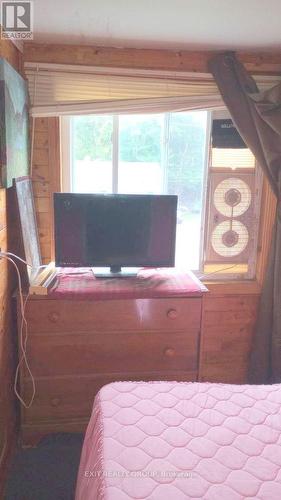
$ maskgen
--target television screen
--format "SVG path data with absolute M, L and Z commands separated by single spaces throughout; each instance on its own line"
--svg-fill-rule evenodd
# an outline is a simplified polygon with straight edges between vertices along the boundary
M 55 253 L 57 266 L 102 267 L 106 266 L 116 269 L 123 267 L 174 267 L 176 226 L 177 196 L 167 195 L 105 195 L 66 193 L 55 193 L 54 198 L 55 230 Z

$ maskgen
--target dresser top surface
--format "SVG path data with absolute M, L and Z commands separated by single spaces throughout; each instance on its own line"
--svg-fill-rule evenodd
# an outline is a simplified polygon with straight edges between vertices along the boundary
M 101 300 L 124 299 L 153 298 L 190 297 L 200 297 L 203 293 L 207 292 L 207 288 L 200 282 L 192 272 L 181 272 L 173 268 L 157 269 L 149 269 L 141 270 L 136 277 L 126 278 L 96 278 L 90 268 L 59 268 L 56 281 L 49 291 L 47 298 L 52 299 L 75 300 Z

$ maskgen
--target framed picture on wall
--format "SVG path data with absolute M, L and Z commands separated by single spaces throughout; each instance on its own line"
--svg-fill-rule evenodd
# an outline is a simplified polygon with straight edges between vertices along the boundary
M 24 176 L 29 174 L 29 146 L 28 97 L 27 85 L 25 81 L 9 63 L 0 57 L 0 187 L 11 187 L 13 178 Z

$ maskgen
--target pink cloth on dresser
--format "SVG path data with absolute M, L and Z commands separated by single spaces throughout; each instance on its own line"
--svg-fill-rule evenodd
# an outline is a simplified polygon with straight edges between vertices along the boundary
M 195 499 L 214 500 L 227 500 L 250 499 L 281 500 L 281 384 L 266 386 L 235 385 L 176 382 L 116 382 L 103 387 L 95 399 L 93 412 L 87 431 L 83 447 L 77 483 L 76 500 L 126 500 L 130 499 L 173 500 Z
M 187 297 L 200 296 L 207 291 L 206 287 L 196 278 L 192 272 L 179 272 L 175 268 L 157 269 L 144 269 L 139 271 L 137 278 L 122 278 L 96 279 L 90 268 L 62 268 L 58 270 L 57 280 L 51 288 L 49 292 L 49 297 L 57 299 L 78 300 L 104 300 L 121 299 L 175 297 Z

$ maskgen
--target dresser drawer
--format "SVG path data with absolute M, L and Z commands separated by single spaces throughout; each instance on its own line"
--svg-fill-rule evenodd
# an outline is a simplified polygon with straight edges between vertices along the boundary
M 76 418 L 86 418 L 90 417 L 95 395 L 104 384 L 102 379 L 97 380 L 92 378 L 86 377 L 77 378 L 71 377 L 66 378 L 35 379 L 35 383 L 36 391 L 34 401 L 30 408 L 21 408 L 23 423 L 35 422 L 39 420 L 50 420 L 55 423 L 57 419 L 65 419 L 70 420 Z M 22 393 L 27 401 L 30 397 L 32 390 L 30 380 L 24 380 L 22 386 Z
M 82 374 L 120 373 L 140 371 L 153 372 L 174 370 L 195 371 L 197 366 L 199 328 L 193 330 L 168 333 L 143 331 L 143 332 L 120 333 L 116 332 L 99 335 L 86 333 L 82 334 L 43 335 L 30 338 L 28 345 L 28 358 L 31 369 L 35 376 L 50 376 Z
M 29 331 L 36 334 L 54 332 L 66 332 L 64 333 L 111 331 L 156 330 L 164 329 L 168 331 L 177 330 L 185 328 L 198 328 L 201 312 L 201 298 L 175 299 L 147 299 L 125 300 L 91 301 L 40 300 L 31 299 L 28 303 L 26 313 Z
M 90 417 L 95 396 L 101 387 L 111 382 L 123 380 L 145 381 L 152 380 L 165 380 L 196 381 L 197 372 L 179 372 L 164 375 L 152 377 L 145 373 L 136 373 L 131 376 L 118 377 L 113 375 L 102 377 L 69 377 L 46 379 L 36 379 L 36 394 L 32 405 L 29 409 L 21 408 L 23 424 L 37 424 L 44 421 L 53 424 L 53 429 L 49 426 L 49 432 L 55 432 L 57 424 L 61 421 L 65 421 L 70 422 L 76 419 L 80 419 L 84 421 Z M 22 389 L 22 393 L 27 401 L 31 393 L 31 385 L 30 381 L 24 381 Z

